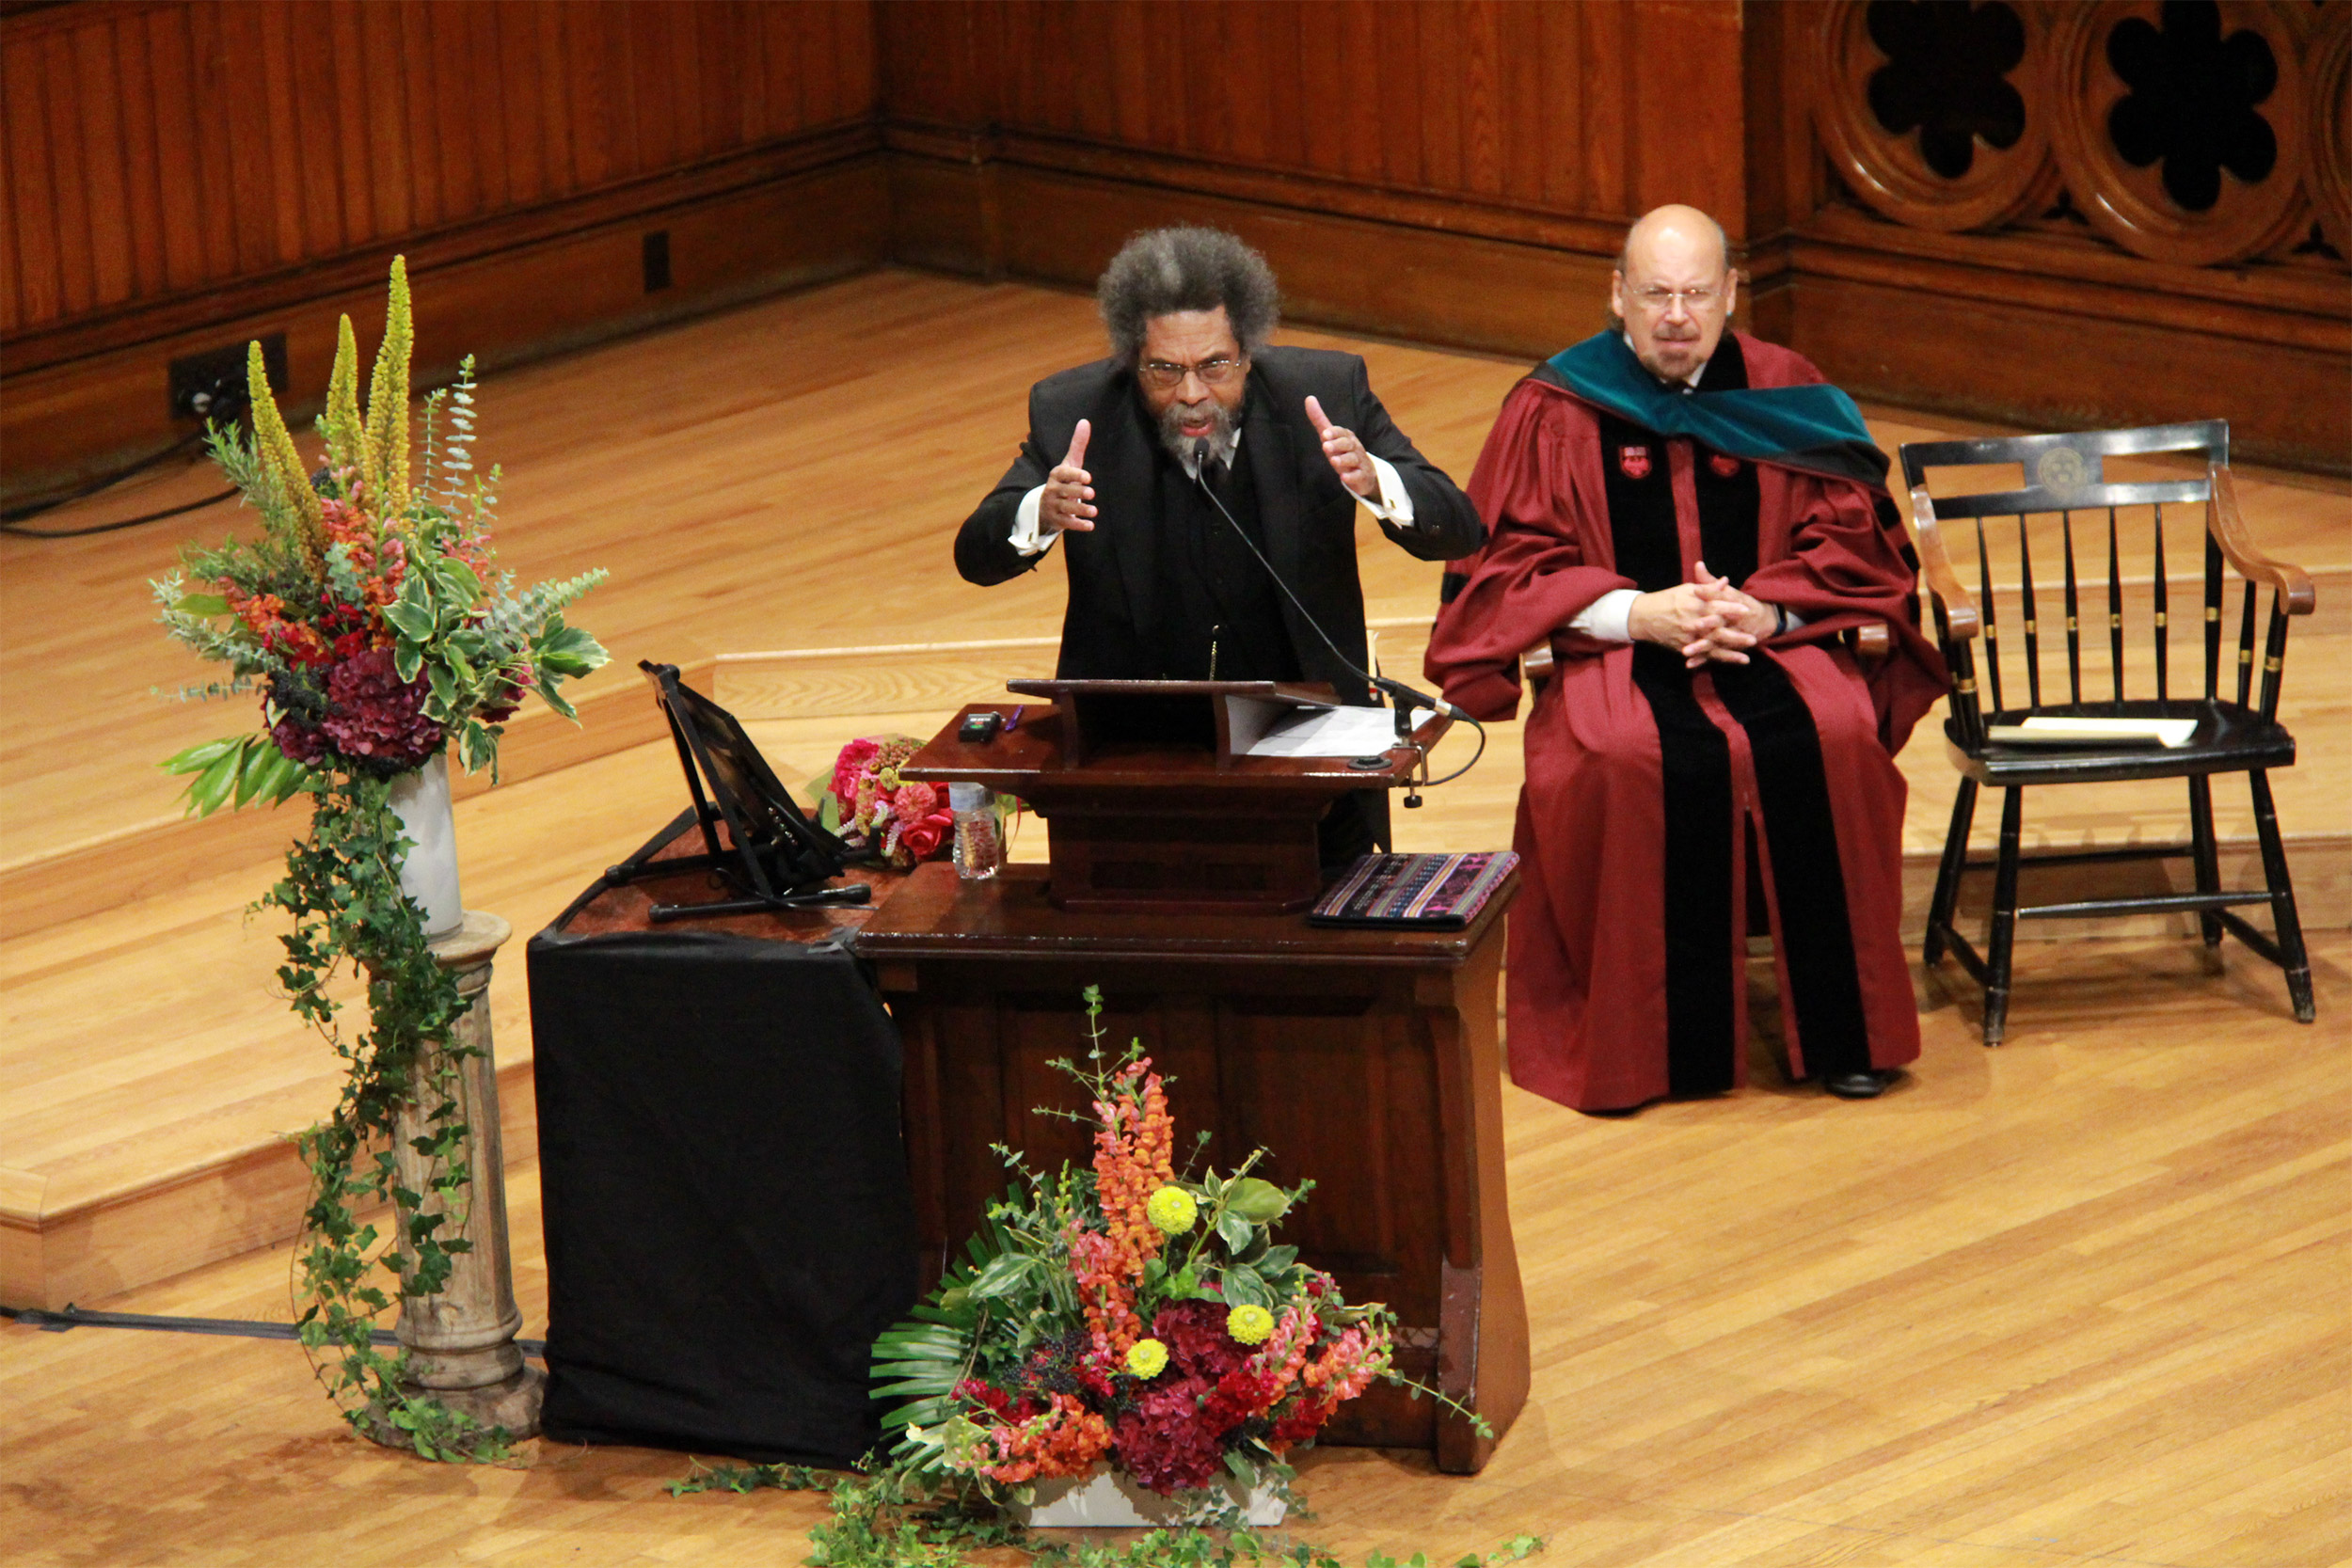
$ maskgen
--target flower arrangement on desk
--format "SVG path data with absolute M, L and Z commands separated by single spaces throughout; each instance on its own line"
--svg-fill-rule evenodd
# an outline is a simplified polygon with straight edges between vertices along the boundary
M 309 832 L 288 849 L 286 877 L 258 902 L 294 917 L 278 976 L 297 1016 L 317 1028 L 348 1067 L 343 1091 L 331 1117 L 296 1138 L 313 1180 L 296 1260 L 300 1335 L 322 1379 L 355 1428 L 432 1458 L 497 1457 L 505 1440 L 408 1385 L 405 1354 L 377 1349 L 371 1333 L 395 1296 L 431 1296 L 446 1284 L 473 1191 L 469 1132 L 456 1107 L 456 1071 L 467 1048 L 451 1032 L 469 1005 L 433 954 L 426 924 L 461 925 L 443 756 L 453 746 L 467 768 L 495 768 L 502 723 L 532 690 L 565 717 L 577 717 L 558 688 L 607 661 L 604 648 L 563 617 L 566 606 L 604 579 L 601 571 L 520 590 L 497 567 L 490 541 L 499 472 L 474 470 L 472 359 L 425 404 L 421 471 L 412 477 L 409 389 L 413 328 L 405 261 L 393 259 L 386 328 L 361 413 L 353 323 L 343 317 L 323 416 L 325 468 L 313 476 L 273 398 L 258 342 L 247 355 L 250 432 L 213 427 L 210 452 L 261 517 L 260 538 L 186 550 L 182 567 L 153 584 L 167 635 L 230 673 L 183 697 L 260 696 L 260 726 L 179 753 L 162 766 L 185 778 L 191 815 L 308 797 Z M 344 972 L 365 978 L 368 1027 L 345 1034 L 330 985 Z M 425 1160 L 427 1178 L 404 1190 L 386 1145 L 411 1111 L 410 1146 Z M 388 1235 L 358 1215 L 397 1199 L 400 1221 Z
M 819 826 L 839 835 L 851 852 L 861 858 L 904 869 L 925 860 L 944 857 L 952 850 L 953 820 L 946 790 L 929 784 L 900 779 L 898 769 L 920 748 L 921 742 L 903 736 L 855 738 L 843 747 L 830 774 L 811 780 L 807 788 L 818 800 Z
M 1328 1275 L 1300 1262 L 1296 1247 L 1275 1244 L 1273 1229 L 1313 1183 L 1287 1190 L 1249 1174 L 1263 1149 L 1230 1173 L 1179 1171 L 1162 1079 L 1136 1044 L 1114 1061 L 1102 1047 L 1100 991 L 1086 991 L 1093 1046 L 1086 1066 L 1054 1063 L 1085 1089 L 1092 1117 L 1050 1110 L 1094 1125 L 1092 1167 L 1041 1174 L 1000 1148 L 1015 1179 L 957 1265 L 910 1320 L 877 1339 L 874 1367 L 882 1393 L 909 1397 L 883 1419 L 898 1468 L 938 1484 L 982 1482 L 996 1497 L 1027 1503 L 1037 1481 L 1086 1475 L 1104 1463 L 1163 1497 L 1187 1496 L 1208 1513 L 1220 1507 L 1213 1484 L 1278 1488 L 1287 1499 L 1288 1456 L 1376 1378 L 1411 1386 L 1391 1369 L 1394 1317 L 1383 1305 L 1350 1306 Z

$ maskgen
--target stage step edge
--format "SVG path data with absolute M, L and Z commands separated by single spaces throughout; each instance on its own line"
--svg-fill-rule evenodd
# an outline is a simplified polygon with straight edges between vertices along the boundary
M 164 1280 L 251 1250 L 285 1243 L 298 1234 L 310 1192 L 310 1173 L 289 1134 L 259 1139 L 114 1191 L 91 1194 L 49 1211 L 45 1203 L 52 1180 L 34 1172 L 0 1170 L 0 1305 L 56 1310 L 72 1304 L 87 1306 L 127 1290 Z M 537 1158 L 534 1063 L 529 1056 L 498 1066 L 501 1130 L 510 1169 Z
M 135 901 L 152 888 L 219 874 L 277 857 L 305 830 L 299 802 L 272 810 L 221 811 L 202 819 L 167 815 L 0 865 L 0 940 L 10 940 Z M 613 680 L 577 699 L 578 724 L 537 705 L 507 724 L 501 750 L 501 781 L 514 784 L 667 737 L 667 727 L 647 689 L 632 679 Z M 487 774 L 467 775 L 453 768 L 453 798 L 468 800 L 492 787 Z M 680 666 L 690 685 L 707 686 L 717 660 L 706 658 Z

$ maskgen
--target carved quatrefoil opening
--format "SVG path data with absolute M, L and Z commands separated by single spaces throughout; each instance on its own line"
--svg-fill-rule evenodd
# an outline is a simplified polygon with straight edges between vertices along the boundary
M 2108 114 L 2108 133 L 2120 156 L 2136 168 L 2162 162 L 2160 181 L 2166 195 L 2186 212 L 2207 213 L 2219 201 L 2224 168 L 2246 184 L 2259 183 L 2273 171 L 2280 150 L 2271 125 L 2254 107 L 2269 98 L 2279 80 L 2278 63 L 2268 41 L 2249 29 L 2222 38 L 2219 9 L 2213 0 L 2165 0 L 2158 27 L 2137 16 L 2119 23 L 2106 40 L 2107 62 L 2129 89 Z
M 1921 160 L 1936 174 L 1955 181 L 1967 173 L 1975 160 L 1977 140 L 2000 150 L 2015 146 L 2026 128 L 2026 103 L 2005 76 L 2021 63 L 2026 50 L 2025 28 L 2013 8 L 2003 0 L 1872 0 L 1867 10 L 1867 36 L 1888 62 L 1870 74 L 1866 94 L 1871 113 L 1888 135 L 1900 135 L 1917 130 Z

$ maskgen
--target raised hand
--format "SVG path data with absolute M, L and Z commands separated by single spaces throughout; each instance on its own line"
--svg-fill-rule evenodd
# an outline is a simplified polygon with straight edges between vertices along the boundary
M 1343 484 L 1359 498 L 1373 499 L 1379 494 L 1379 481 L 1370 454 L 1354 433 L 1330 421 L 1316 398 L 1311 394 L 1305 401 L 1305 412 L 1320 437 L 1326 457 Z
M 1040 504 L 1040 531 L 1047 535 L 1062 531 L 1091 531 L 1098 510 L 1091 504 L 1094 495 L 1089 473 L 1082 466 L 1090 436 L 1090 422 L 1082 419 L 1076 423 L 1066 457 L 1050 472 Z

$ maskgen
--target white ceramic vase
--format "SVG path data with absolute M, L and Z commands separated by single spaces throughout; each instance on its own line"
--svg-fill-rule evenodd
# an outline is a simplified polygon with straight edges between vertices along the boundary
M 1013 1508 L 1016 1517 L 1029 1528 L 1155 1528 L 1181 1525 L 1195 1510 L 1184 1500 L 1160 1496 L 1125 1476 L 1098 1465 L 1087 1477 L 1041 1481 L 1034 1483 L 1034 1501 L 1026 1509 Z M 1230 1477 L 1215 1487 L 1242 1511 L 1249 1526 L 1279 1526 L 1286 1515 L 1287 1504 L 1265 1485 L 1247 1492 Z
M 426 937 L 436 938 L 452 933 L 464 925 L 465 911 L 460 887 L 446 752 L 437 754 L 421 768 L 392 780 L 389 802 L 412 846 L 403 862 L 400 879 L 403 893 L 422 910 Z

